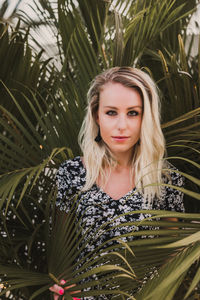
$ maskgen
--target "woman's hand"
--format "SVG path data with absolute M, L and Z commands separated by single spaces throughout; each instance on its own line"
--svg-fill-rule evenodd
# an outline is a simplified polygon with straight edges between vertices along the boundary
M 64 288 L 63 288 L 60 286 L 56 284 L 53 285 L 53 286 L 49 288 L 50 291 L 54 293 L 54 300 L 58 300 L 58 298 L 64 294 L 64 291 L 70 288 L 75 286 L 75 284 L 70 286 L 68 286 Z M 62 285 L 63 285 L 67 282 L 65 280 L 61 280 L 60 283 Z M 71 292 L 71 294 L 77 293 L 77 291 L 73 291 L 75 292 Z M 79 300 L 79 298 L 74 298 L 76 297 L 72 298 L 75 300 Z

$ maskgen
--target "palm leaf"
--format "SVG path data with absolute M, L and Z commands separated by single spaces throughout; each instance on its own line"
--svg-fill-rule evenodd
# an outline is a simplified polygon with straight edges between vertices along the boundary
M 96 237 L 90 228 L 90 238 L 79 237 L 81 233 L 73 210 L 67 219 L 63 216 L 56 219 L 54 206 L 55 198 L 55 172 L 62 161 L 80 153 L 76 140 L 86 105 L 86 94 L 90 80 L 102 70 L 113 65 L 131 65 L 146 66 L 145 70 L 151 73 L 158 82 L 164 95 L 162 117 L 164 121 L 163 128 L 167 141 L 169 158 L 176 163 L 186 179 L 186 187 L 179 189 L 187 194 L 187 209 L 191 210 L 193 196 L 199 199 L 199 102 L 199 59 L 189 58 L 183 47 L 184 37 L 177 38 L 180 27 L 184 35 L 185 29 L 180 25 L 188 22 L 188 15 L 196 5 L 193 1 L 129 1 L 117 1 L 110 3 L 106 1 L 79 1 L 76 6 L 72 1 L 58 1 L 55 7 L 51 2 L 42 0 L 36 9 L 40 19 L 36 22 L 27 14 L 23 16 L 29 27 L 28 20 L 33 21 L 33 28 L 39 28 L 40 24 L 46 24 L 57 42 L 53 52 L 63 67 L 55 66 L 50 60 L 42 61 L 45 50 L 34 55 L 26 42 L 31 33 L 28 28 L 23 36 L 19 23 L 10 37 L 6 27 L 1 30 L 1 39 L 0 58 L 3 58 L 1 72 L 5 71 L 6 77 L 3 77 L 0 128 L 1 175 L 0 180 L 1 211 L 0 218 L 2 233 L 0 240 L 0 277 L 5 276 L 3 283 L 8 286 L 4 293 L 10 289 L 18 299 L 45 299 L 49 297 L 48 287 L 62 278 L 70 279 L 67 284 L 77 284 L 67 292 L 79 289 L 94 287 L 92 291 L 83 293 L 90 295 L 109 294 L 111 288 L 116 297 L 126 299 L 131 293 L 136 299 L 141 296 L 162 299 L 161 290 L 153 287 L 161 285 L 166 296 L 169 300 L 188 284 L 188 288 L 180 299 L 192 296 L 199 287 L 198 243 L 199 214 L 181 214 L 173 212 L 149 212 L 150 216 L 141 223 L 127 224 L 141 227 L 141 231 L 136 231 L 118 238 L 134 237 L 126 246 L 122 241 L 111 240 L 114 244 L 109 245 L 107 241 L 81 260 L 81 266 L 75 261 L 81 250 Z M 155 276 L 144 286 L 144 278 L 151 278 L 150 271 L 155 268 L 159 271 L 160 277 Z M 174 224 L 158 218 L 176 217 L 181 219 L 173 230 Z M 10 85 L 9 79 L 12 72 L 17 76 L 18 83 Z M 187 264 L 179 270 L 176 266 L 185 260 Z M 82 284 L 81 279 L 89 277 L 89 281 Z M 98 272 L 97 280 L 90 276 Z M 16 53 L 20 53 L 20 60 L 15 59 Z M 98 230 L 108 230 L 105 225 Z M 176 255 L 166 263 L 171 254 Z M 173 31 L 170 39 L 165 38 Z M 193 211 L 197 211 L 196 201 Z M 104 290 L 98 290 L 98 286 L 102 286 Z M 39 47 L 39 42 L 32 36 Z M 173 45 L 179 44 L 179 49 Z M 138 288 L 143 288 L 139 294 Z M 65 297 L 72 297 L 66 293 Z
M 181 283 L 186 275 L 187 272 L 194 262 L 199 260 L 199 255 L 200 251 L 199 236 L 198 232 L 198 240 L 194 239 L 193 244 L 189 247 L 187 247 L 187 243 L 185 243 L 185 239 L 182 241 L 167 245 L 167 247 L 177 247 L 184 246 L 184 250 L 179 253 L 161 268 L 157 276 L 155 275 L 153 279 L 149 281 L 146 285 L 142 290 L 137 299 L 144 299 L 146 300 L 151 299 L 155 299 L 155 297 L 163 297 L 168 300 L 172 299 Z M 193 289 L 196 285 L 192 287 Z
M 59 283 L 60 279 L 65 278 L 67 282 L 66 286 L 76 284 L 76 286 L 72 287 L 67 290 L 68 293 L 77 290 L 93 286 L 103 286 L 102 290 L 97 289 L 86 292 L 76 293 L 77 297 L 86 295 L 115 294 L 128 296 L 132 289 L 139 286 L 145 273 L 154 266 L 158 268 L 162 265 L 168 254 L 172 253 L 171 247 L 176 249 L 174 260 L 172 258 L 173 265 L 168 273 L 173 272 L 174 277 L 169 279 L 169 284 L 172 284 L 180 274 L 187 271 L 190 266 L 199 256 L 199 246 L 190 246 L 189 250 L 183 251 L 183 247 L 187 249 L 188 245 L 193 244 L 199 239 L 199 223 L 190 223 L 191 219 L 199 221 L 199 214 L 195 215 L 161 211 L 148 211 L 154 216 L 139 222 L 133 223 L 137 226 L 169 226 L 174 226 L 174 222 L 159 221 L 153 222 L 154 218 L 163 217 L 177 216 L 182 218 L 182 222 L 177 222 L 176 226 L 184 229 L 170 230 L 142 230 L 138 232 L 129 233 L 129 236 L 146 236 L 146 238 L 138 239 L 128 243 L 131 249 L 126 246 L 123 242 L 104 247 L 109 241 L 105 242 L 105 245 L 101 245 L 101 251 L 95 249 L 89 254 L 89 258 L 85 257 L 82 262 L 75 262 L 81 248 L 81 243 L 82 239 L 77 238 L 82 233 L 78 227 L 74 207 L 67 217 L 65 213 L 60 213 L 57 217 L 57 221 L 51 223 L 52 230 L 48 231 L 47 246 L 48 252 L 47 261 L 48 269 L 48 273 L 33 272 L 28 270 L 1 264 L 1 276 L 6 273 L 6 277 L 2 284 L 7 284 L 7 289 L 3 291 L 10 290 L 32 285 L 44 286 L 40 290 L 41 293 L 55 282 Z M 79 281 L 85 278 L 89 278 L 94 274 L 98 275 L 98 279 L 91 279 L 84 284 Z M 183 260 L 187 262 L 182 269 L 177 269 L 177 265 Z M 124 283 L 123 278 L 128 279 L 132 284 L 128 286 Z M 165 274 L 165 266 L 161 268 L 162 274 Z M 117 249 L 117 253 L 107 251 Z M 122 287 L 117 289 L 122 279 Z M 194 238 L 191 238 L 191 232 L 194 232 Z M 148 285 L 142 290 L 144 294 Z M 80 249 L 79 251 L 75 251 L 74 244 L 76 245 L 76 249 Z M 39 290 L 33 295 L 38 296 Z M 179 270 L 174 275 L 174 269 Z M 156 238 L 152 239 L 152 235 L 156 235 Z M 146 261 L 150 264 L 145 267 Z M 167 246 L 162 246 L 164 241 Z M 95 234 L 91 227 L 91 233 Z M 123 224 L 132 226 L 134 224 Z M 157 296 L 161 289 L 158 289 Z M 131 212 L 132 215 L 137 212 Z M 123 236 L 118 238 L 119 241 Z M 81 267 L 77 266 L 81 263 Z M 182 251 L 177 251 L 181 248 Z M 112 286 L 112 291 L 109 290 Z

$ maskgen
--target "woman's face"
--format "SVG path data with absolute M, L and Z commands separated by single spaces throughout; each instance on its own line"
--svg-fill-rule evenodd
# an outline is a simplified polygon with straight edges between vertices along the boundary
M 109 82 L 103 86 L 103 88 L 100 93 L 99 106 L 96 120 L 100 127 L 100 131 L 102 139 L 107 145 L 111 151 L 116 157 L 122 154 L 124 158 L 132 155 L 133 150 L 133 146 L 136 144 L 140 137 L 141 126 L 142 122 L 142 100 L 140 95 L 138 91 L 131 88 L 126 87 L 119 83 Z

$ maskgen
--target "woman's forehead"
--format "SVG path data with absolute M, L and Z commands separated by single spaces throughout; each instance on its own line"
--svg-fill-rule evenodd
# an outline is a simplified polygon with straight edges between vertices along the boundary
M 140 94 L 136 89 L 124 86 L 121 83 L 109 82 L 101 89 L 99 98 L 100 102 L 100 105 L 107 106 L 112 106 L 129 107 L 133 107 L 137 106 L 142 107 L 142 100 Z

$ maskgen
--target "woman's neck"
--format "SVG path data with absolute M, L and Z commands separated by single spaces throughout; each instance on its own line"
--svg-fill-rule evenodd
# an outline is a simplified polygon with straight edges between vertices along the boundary
M 129 155 L 124 155 L 122 152 L 122 155 L 119 155 L 115 156 L 115 158 L 117 162 L 116 170 L 117 169 L 119 169 L 130 168 L 132 159 L 132 153 Z

